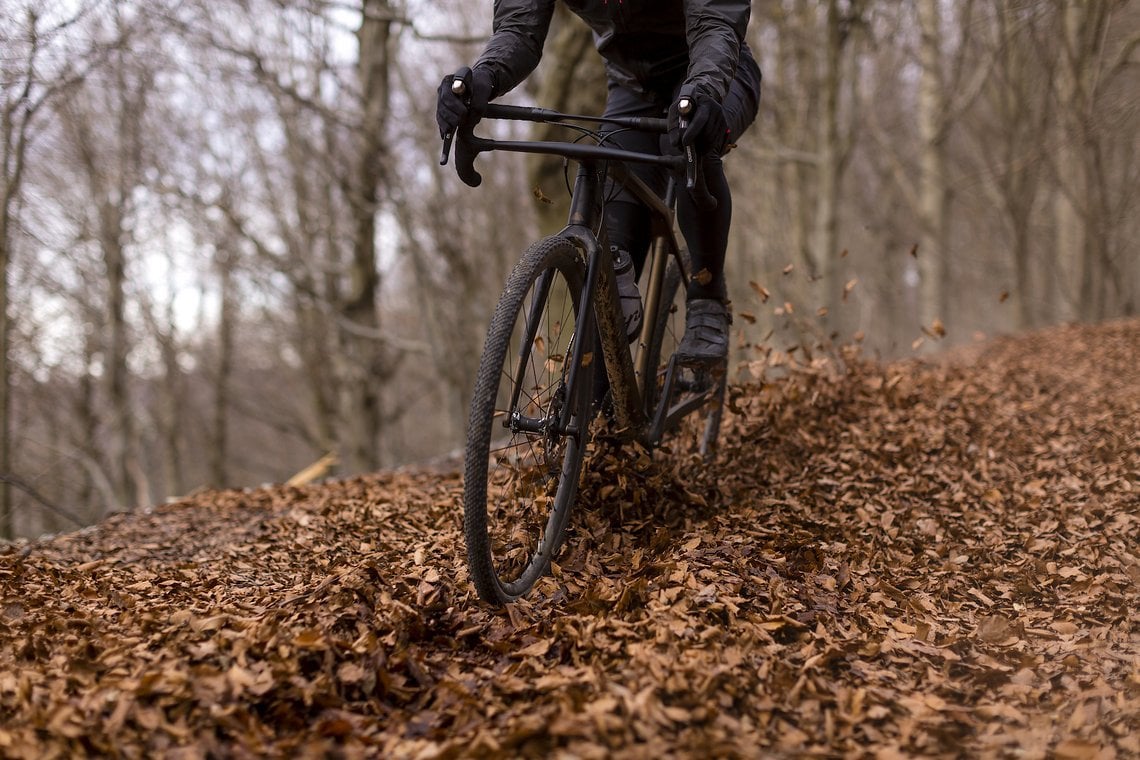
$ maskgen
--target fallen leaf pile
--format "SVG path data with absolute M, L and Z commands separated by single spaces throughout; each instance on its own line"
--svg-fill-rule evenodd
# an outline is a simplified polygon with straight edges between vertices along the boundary
M 1140 320 L 1006 338 L 943 361 L 784 365 L 764 384 L 731 387 L 720 455 L 710 467 L 685 454 L 596 445 L 568 544 L 529 600 L 495 612 L 476 602 L 465 570 L 457 475 L 412 470 L 316 486 L 205 493 L 146 513 L 119 515 L 78 533 L 0 549 L 0 755 L 31 758 L 112 754 L 128 757 L 520 756 L 942 756 L 1102 758 L 1140 756 Z

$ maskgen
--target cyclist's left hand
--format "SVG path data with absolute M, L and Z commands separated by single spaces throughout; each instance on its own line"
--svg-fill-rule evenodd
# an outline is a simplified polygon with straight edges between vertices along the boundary
M 668 126 L 670 143 L 679 151 L 689 146 L 700 155 L 721 155 L 728 143 L 730 135 L 721 104 L 711 97 L 697 93 L 685 86 L 670 106 L 668 113 Z M 693 104 L 688 116 L 682 116 L 679 111 L 679 102 L 687 97 Z M 682 130 L 682 120 L 686 124 Z

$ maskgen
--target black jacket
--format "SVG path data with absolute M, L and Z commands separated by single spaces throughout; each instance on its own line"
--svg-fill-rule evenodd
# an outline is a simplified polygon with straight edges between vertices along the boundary
M 678 84 L 686 81 L 700 92 L 721 101 L 736 73 L 751 9 L 750 0 L 561 0 L 593 29 L 597 48 L 606 61 L 609 78 L 636 91 L 659 98 L 667 97 Z M 476 65 L 490 69 L 495 79 L 494 97 L 505 93 L 525 79 L 538 64 L 557 0 L 494 0 L 493 34 Z

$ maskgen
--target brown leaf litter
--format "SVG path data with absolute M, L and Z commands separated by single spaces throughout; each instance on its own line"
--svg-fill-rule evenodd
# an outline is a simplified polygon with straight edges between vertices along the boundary
M 843 370 L 782 360 L 780 380 L 731 388 L 721 453 L 711 467 L 685 454 L 596 446 L 569 542 L 530 600 L 496 613 L 476 602 L 465 572 L 457 475 L 408 470 L 326 485 L 207 493 L 145 513 L 118 515 L 78 533 L 0 549 L 0 755 L 33 758 L 106 754 L 127 757 L 793 756 L 882 757 L 927 756 L 1109 758 L 1140 754 L 1140 320 L 997 339 L 968 357 L 878 365 L 851 359 Z

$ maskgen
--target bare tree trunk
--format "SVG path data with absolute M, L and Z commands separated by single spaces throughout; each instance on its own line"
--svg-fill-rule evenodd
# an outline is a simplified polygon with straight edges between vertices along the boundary
M 31 38 L 22 80 L 11 94 L 3 90 L 3 110 L 0 114 L 0 134 L 3 172 L 0 176 L 0 475 L 12 475 L 12 394 L 10 356 L 11 352 L 10 297 L 9 285 L 13 247 L 12 224 L 23 179 L 30 124 L 36 110 L 43 101 L 32 101 L 33 71 L 38 50 L 37 19 L 33 14 L 28 20 L 28 30 Z M 8 480 L 0 480 L 0 540 L 13 538 L 14 506 Z M 7 82 L 2 85 L 7 91 Z
M 13 212 L 14 198 L 17 188 L 8 173 L 10 137 L 10 122 L 6 110 L 4 121 L 5 174 L 0 192 L 0 277 L 0 474 L 12 475 L 11 368 L 9 364 L 11 328 L 9 322 L 9 278 L 11 241 L 9 220 Z M 0 541 L 14 538 L 14 519 L 11 489 L 7 480 L 0 480 Z
M 141 463 L 132 405 L 128 359 L 130 348 L 127 321 L 127 287 L 126 246 L 129 235 L 127 220 L 134 190 L 142 171 L 142 121 L 153 72 L 135 65 L 128 73 L 129 61 L 124 47 L 119 47 L 114 64 L 114 90 L 107 93 L 103 106 L 110 109 L 112 130 L 98 123 L 99 108 L 94 101 L 83 102 L 83 97 L 72 98 L 62 112 L 80 159 L 95 217 L 94 222 L 104 270 L 106 327 L 108 331 L 104 367 L 110 412 L 110 470 L 118 506 L 126 508 L 151 502 L 149 486 Z
M 9 363 L 10 348 L 9 297 L 8 274 L 10 267 L 9 219 L 11 204 L 12 187 L 5 176 L 4 186 L 0 190 L 3 194 L 0 212 L 0 473 L 7 475 L 12 474 L 11 371 Z M 13 505 L 10 486 L 6 479 L 0 482 L 0 541 L 14 538 L 13 523 Z
M 846 82 L 855 82 L 848 63 L 852 27 L 861 22 L 862 2 L 849 2 L 844 13 L 838 0 L 829 0 L 826 12 L 824 61 L 821 80 L 818 89 L 821 93 L 822 109 L 819 120 L 816 202 L 810 261 L 811 277 L 823 280 L 828 311 L 827 324 L 834 325 L 838 316 L 837 310 L 842 294 L 839 242 L 839 216 L 841 185 L 848 161 L 850 145 L 841 127 L 841 95 Z
M 840 28 L 839 0 L 827 0 L 824 59 L 819 89 L 822 108 L 819 121 L 817 189 L 812 241 L 809 260 L 812 279 L 824 278 L 828 280 L 837 251 L 839 188 L 841 150 L 839 134 L 839 99 L 842 73 L 841 69 L 843 34 Z
M 349 378 L 342 388 L 345 396 L 342 418 L 352 430 L 347 453 L 349 466 L 356 472 L 375 470 L 380 466 L 380 442 L 382 415 L 379 378 L 383 371 L 381 349 L 376 338 L 380 328 L 378 301 L 380 286 L 375 240 L 380 185 L 383 180 L 385 155 L 384 130 L 388 122 L 390 51 L 392 9 L 389 0 L 364 0 L 362 23 L 358 31 L 362 121 L 355 167 L 357 174 L 352 184 L 352 211 L 355 222 L 350 266 L 350 289 L 342 308 L 343 319 L 363 330 L 356 332 L 342 331 L 342 342 L 347 355 Z
M 998 200 L 1006 215 L 1012 239 L 1011 245 L 1014 267 L 1014 297 L 1017 309 L 1017 324 L 1022 330 L 1034 326 L 1037 320 L 1034 305 L 1038 291 L 1034 268 L 1031 264 L 1031 223 L 1038 190 L 1038 174 L 1040 135 L 1045 134 L 1048 109 L 1040 88 L 1032 86 L 1033 74 L 1041 67 L 1033 60 L 1032 37 L 1020 31 L 1016 11 L 1007 5 L 996 14 L 997 27 L 993 45 L 997 51 L 995 75 L 992 79 L 996 94 L 994 103 L 1001 139 L 996 141 L 984 134 L 978 145 L 983 155 L 990 156 L 989 144 L 996 142 L 1000 145 L 1000 157 L 989 159 L 1000 171 L 997 182 Z
M 943 45 L 940 0 L 920 0 L 916 3 L 921 34 L 920 53 L 921 70 L 918 101 L 918 119 L 920 143 L 919 215 L 922 227 L 918 251 L 920 275 L 920 321 L 928 327 L 936 318 L 947 319 L 947 293 L 951 287 L 948 281 L 949 267 L 949 198 L 945 175 L 946 97 L 942 71 Z
M 213 382 L 213 414 L 209 460 L 210 479 L 213 485 L 220 488 L 229 485 L 229 439 L 228 435 L 230 386 L 233 369 L 234 347 L 234 295 L 231 254 L 226 250 L 217 253 L 216 266 L 218 272 L 220 301 L 217 338 L 218 357 Z
M 168 303 L 164 311 L 162 324 L 151 314 L 150 330 L 159 347 L 163 371 L 160 386 L 157 391 L 156 426 L 161 437 L 161 455 L 163 491 L 169 496 L 182 494 L 185 490 L 183 452 L 184 409 L 186 396 L 182 372 L 179 362 L 179 348 L 172 303 Z
M 1096 63 L 1095 58 L 1100 49 L 1100 24 L 1104 13 L 1103 2 L 1066 0 L 1062 18 L 1063 28 L 1062 38 L 1065 44 L 1065 58 L 1071 63 L 1069 82 L 1073 87 L 1069 101 L 1063 106 L 1073 114 L 1069 138 L 1076 149 L 1074 159 L 1080 166 L 1078 176 L 1084 181 L 1075 195 L 1082 230 L 1081 244 L 1076 250 L 1076 261 L 1079 274 L 1079 314 L 1083 320 L 1095 320 L 1103 317 L 1098 297 L 1099 286 L 1105 274 L 1101 269 L 1102 258 L 1100 249 L 1103 245 L 1103 231 L 1100 227 L 1100 205 L 1098 196 L 1100 176 L 1092 128 L 1090 108 L 1093 83 L 1087 81 Z
M 1057 127 L 1055 161 L 1058 184 L 1054 205 L 1054 215 L 1057 233 L 1055 257 L 1057 269 L 1063 273 L 1062 280 L 1080 280 L 1086 272 L 1080 261 L 1085 245 L 1084 240 L 1087 233 L 1077 201 L 1084 193 L 1083 167 L 1074 140 L 1075 133 L 1079 128 L 1079 117 L 1072 111 L 1076 106 L 1079 93 L 1079 72 L 1081 3 L 1070 0 L 1059 0 L 1057 5 L 1060 16 L 1062 60 L 1055 81 L 1057 96 Z M 1084 310 L 1078 293 L 1076 307 L 1078 314 Z M 1057 318 L 1065 318 L 1070 314 L 1056 314 Z
M 1109 64 L 1105 44 L 1116 12 L 1124 5 L 1110 0 L 1055 0 L 1060 24 L 1061 51 L 1056 82 L 1058 125 L 1055 165 L 1059 189 L 1056 204 L 1058 265 L 1068 278 L 1077 282 L 1076 315 L 1087 320 L 1102 320 L 1117 303 L 1109 303 L 1109 288 L 1120 302 L 1126 300 L 1122 275 L 1113 256 L 1113 237 L 1119 224 L 1113 209 L 1131 189 L 1111 188 L 1110 174 L 1119 170 L 1105 157 L 1108 143 L 1106 125 L 1112 119 L 1105 106 L 1120 108 L 1103 99 L 1115 77 L 1127 69 L 1128 52 L 1140 43 L 1140 35 L 1124 43 L 1119 64 Z
M 93 325 L 100 318 L 96 315 L 91 315 L 91 324 L 85 325 L 82 346 L 83 371 L 79 379 L 79 391 L 74 410 L 74 415 L 78 425 L 76 448 L 84 461 L 93 463 L 98 460 L 98 435 L 99 421 L 96 409 L 97 399 L 97 391 L 93 368 L 98 343 L 96 335 L 98 328 Z M 86 508 L 88 514 L 100 514 L 113 507 L 110 501 L 103 498 L 99 509 L 95 509 L 97 498 L 102 496 L 97 479 L 92 471 L 94 467 L 88 467 L 78 498 L 79 504 Z
M 812 199 L 815 195 L 814 179 L 817 174 L 818 154 L 812 163 L 796 162 L 788 167 L 794 178 L 795 197 L 793 250 L 809 270 L 814 266 L 813 260 L 811 232 L 815 215 L 815 204 Z M 816 4 L 806 0 L 799 0 L 795 6 L 794 23 L 798 26 L 800 36 L 793 44 L 791 68 L 793 72 L 794 91 L 803 92 L 818 86 L 817 67 L 813 51 L 816 44 L 813 33 L 816 27 Z M 789 126 L 789 136 L 800 135 L 810 140 L 806 148 L 813 152 L 818 149 L 811 136 L 811 126 L 820 116 L 817 112 L 817 98 L 802 98 L 799 102 L 793 122 Z
M 821 282 L 822 292 L 813 293 L 827 309 L 820 311 L 826 326 L 836 326 L 842 290 L 839 235 L 840 223 L 841 188 L 850 152 L 850 129 L 843 121 L 843 96 L 846 87 L 854 85 L 854 78 L 849 75 L 849 56 L 852 51 L 852 31 L 861 21 L 862 3 L 828 0 L 821 12 L 819 5 L 801 0 L 795 5 L 795 13 L 784 21 L 794 23 L 798 30 L 788 42 L 781 39 L 776 88 L 815 92 L 818 96 L 810 104 L 799 106 L 791 122 L 784 126 L 784 139 L 793 145 L 799 141 L 799 154 L 811 156 L 811 160 L 796 159 L 785 161 L 782 172 L 795 191 L 793 248 L 799 251 L 810 280 Z
M 134 447 L 135 432 L 130 400 L 128 358 L 129 347 L 126 320 L 126 272 L 121 211 L 116 200 L 104 201 L 100 210 L 101 224 L 100 244 L 104 260 L 107 293 L 106 314 L 109 334 L 106 372 L 108 397 L 111 408 L 111 425 L 113 437 L 112 458 L 117 501 L 123 508 L 137 505 L 133 491 L 130 461 L 135 454 Z M 98 170 L 92 165 L 93 172 Z

